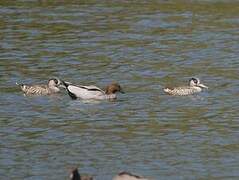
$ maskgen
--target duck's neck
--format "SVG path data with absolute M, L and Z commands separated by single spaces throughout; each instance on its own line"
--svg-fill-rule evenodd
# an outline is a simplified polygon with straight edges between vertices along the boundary
M 106 99 L 116 99 L 116 97 L 117 99 L 116 94 L 106 94 L 105 97 L 106 95 Z
M 106 87 L 104 93 L 105 91 L 106 96 L 107 95 L 113 94 L 109 91 L 108 87 Z

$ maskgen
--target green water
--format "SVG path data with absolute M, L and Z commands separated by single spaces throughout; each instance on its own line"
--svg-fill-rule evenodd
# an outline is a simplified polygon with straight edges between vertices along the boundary
M 0 139 L 0 179 L 51 179 L 68 179 L 71 167 L 79 167 L 80 172 L 93 175 L 97 180 L 110 180 L 114 175 L 123 170 L 129 171 L 156 179 L 239 179 L 239 115 L 238 111 L 239 83 L 239 1 L 233 1 L 73 1 L 42 1 L 0 1 Z M 117 101 L 110 102 L 90 103 L 79 101 L 72 101 L 64 91 L 58 95 L 47 97 L 24 97 L 14 82 L 35 83 L 46 83 L 50 77 L 58 77 L 77 84 L 87 85 L 92 84 L 103 87 L 113 81 L 119 82 L 126 93 L 119 96 Z M 164 94 L 162 90 L 165 86 L 185 85 L 190 77 L 199 77 L 209 89 L 197 95 L 188 97 L 172 97 Z

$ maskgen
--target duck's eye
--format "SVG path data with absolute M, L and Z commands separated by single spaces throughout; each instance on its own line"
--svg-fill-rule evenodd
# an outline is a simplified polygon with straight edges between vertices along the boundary
M 53 79 L 56 85 L 57 83 L 58 85 L 58 80 L 57 79 Z
M 193 81 L 196 85 L 198 82 L 198 80 L 194 78 L 190 79 L 193 80 Z

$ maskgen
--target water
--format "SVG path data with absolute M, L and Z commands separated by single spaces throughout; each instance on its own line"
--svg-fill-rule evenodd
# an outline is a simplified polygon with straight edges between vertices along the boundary
M 78 167 L 82 173 L 91 174 L 97 179 L 109 180 L 120 171 L 125 170 L 156 179 L 239 179 L 239 126 L 238 122 L 239 72 L 238 48 L 239 8 L 238 1 L 162 1 L 105 1 L 63 1 L 59 2 L 37 1 L 1 1 L 0 6 L 0 92 L 0 138 L 0 179 L 67 179 L 71 168 Z M 79 84 L 93 84 L 102 87 L 113 81 L 120 82 L 126 94 L 119 95 L 118 101 L 93 103 L 71 100 L 64 91 L 58 95 L 47 97 L 24 97 L 14 82 L 35 83 L 45 83 L 50 78 L 55 76 Z M 189 97 L 170 97 L 161 92 L 164 86 L 187 84 L 188 79 L 197 76 L 210 88 L 198 95 Z

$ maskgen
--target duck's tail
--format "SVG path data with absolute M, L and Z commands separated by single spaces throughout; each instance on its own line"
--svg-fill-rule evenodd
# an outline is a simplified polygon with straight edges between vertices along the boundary
M 77 99 L 76 95 L 69 90 L 68 87 L 69 85 L 73 85 L 72 84 L 71 82 L 67 82 L 67 81 L 60 80 L 61 82 L 60 88 L 61 87 L 65 88 L 70 97 L 75 100 L 76 99 Z
M 66 88 L 73 83 L 65 81 L 63 81 L 65 80 L 60 80 L 62 86 L 60 86 Z

